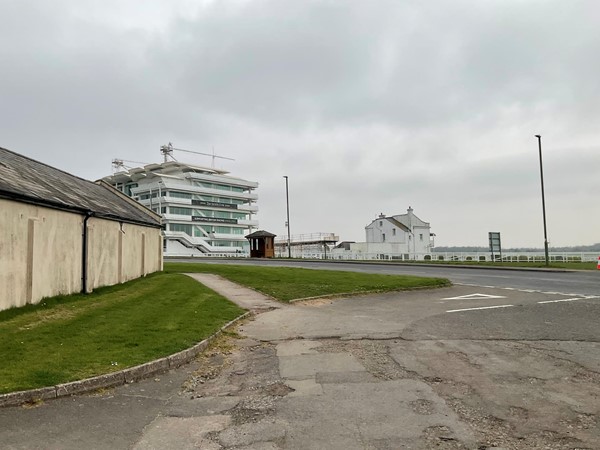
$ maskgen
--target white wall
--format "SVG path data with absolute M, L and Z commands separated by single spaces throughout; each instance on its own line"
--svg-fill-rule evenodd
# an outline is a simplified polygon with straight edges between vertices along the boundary
M 82 216 L 22 203 L 0 199 L 0 310 L 37 302 L 44 297 L 75 292 L 81 289 L 81 257 L 82 241 L 81 236 Z
M 381 218 L 376 220 L 366 227 L 366 242 L 373 243 L 380 243 L 384 242 L 389 243 L 393 243 L 406 244 L 408 240 L 408 233 L 404 230 L 385 218 Z
M 30 303 L 38 303 L 42 298 L 82 291 L 82 236 L 84 217 L 78 214 L 7 200 L 0 199 L 0 310 L 21 306 Z M 115 284 L 162 269 L 162 239 L 160 229 L 126 224 L 121 225 L 117 222 L 92 217 L 88 221 L 88 291 L 96 287 Z
M 422 226 L 416 226 L 412 228 L 414 229 L 412 241 L 413 240 L 410 246 L 414 253 L 429 253 L 431 250 L 430 245 L 430 228 Z

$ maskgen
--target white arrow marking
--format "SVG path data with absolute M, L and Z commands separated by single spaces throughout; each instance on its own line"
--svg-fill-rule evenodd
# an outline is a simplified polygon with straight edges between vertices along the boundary
M 471 294 L 455 297 L 445 298 L 441 300 L 460 300 L 481 299 L 490 299 L 507 298 L 504 296 L 490 295 L 486 294 L 474 293 L 476 294 Z

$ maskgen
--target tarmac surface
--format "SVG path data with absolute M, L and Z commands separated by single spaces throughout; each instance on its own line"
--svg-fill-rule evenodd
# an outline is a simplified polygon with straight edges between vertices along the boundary
M 257 314 L 237 327 L 238 336 L 224 336 L 196 361 L 151 379 L 91 394 L 63 398 L 33 405 L 0 409 L 0 447 L 11 449 L 237 449 L 241 450 L 312 449 L 600 449 L 600 299 L 592 295 L 569 296 L 564 294 L 462 285 L 426 291 L 397 292 L 336 299 L 320 299 L 285 305 L 214 276 L 202 277 L 193 277 Z

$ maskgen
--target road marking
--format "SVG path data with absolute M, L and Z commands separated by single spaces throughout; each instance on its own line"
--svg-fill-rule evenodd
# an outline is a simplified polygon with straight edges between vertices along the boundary
M 561 302 L 569 302 L 573 301 L 582 300 L 582 298 L 572 298 L 568 299 L 563 299 L 544 301 L 540 301 L 536 303 L 540 304 L 554 303 Z
M 503 308 L 512 307 L 515 305 L 498 305 L 496 306 L 489 306 L 485 307 L 469 308 L 462 309 L 450 310 L 446 311 L 447 313 L 458 312 L 466 311 L 483 310 L 490 309 Z
M 518 292 L 531 293 L 538 293 L 552 295 L 558 295 L 572 297 L 580 297 L 585 299 L 600 298 L 600 296 L 574 293 L 556 292 L 552 292 L 539 290 L 527 289 L 523 289 L 507 287 L 483 286 L 482 285 L 467 283 L 455 283 L 456 286 L 465 286 L 483 288 L 488 288 L 508 290 L 513 290 Z
M 470 294 L 461 296 L 446 298 L 441 299 L 444 300 L 460 300 L 481 299 L 491 299 L 506 298 L 505 296 L 489 295 L 488 294 L 474 293 L 475 294 Z

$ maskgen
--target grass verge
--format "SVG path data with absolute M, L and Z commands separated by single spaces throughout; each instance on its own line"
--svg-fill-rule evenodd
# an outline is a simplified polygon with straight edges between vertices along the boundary
M 421 288 L 433 288 L 451 285 L 448 280 L 440 278 L 427 278 L 411 276 L 397 275 L 368 274 L 355 272 L 322 270 L 282 267 L 264 267 L 240 265 L 197 263 L 165 263 L 165 272 L 176 273 L 185 272 L 189 273 L 196 272 L 217 274 L 231 281 L 247 286 L 284 302 L 301 298 L 351 293 L 380 292 Z
M 43 387 L 103 374 L 140 364 L 183 350 L 201 341 L 241 314 L 243 310 L 187 276 L 174 273 L 158 273 L 125 284 L 98 289 L 91 294 L 52 297 L 37 304 L 0 312 L 0 361 L 0 393 Z

